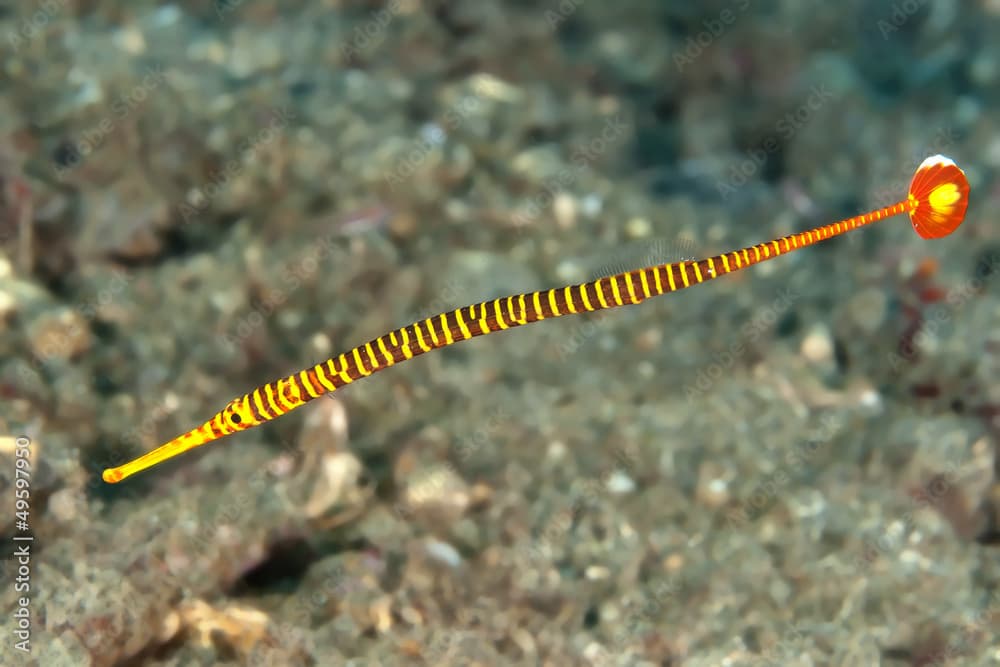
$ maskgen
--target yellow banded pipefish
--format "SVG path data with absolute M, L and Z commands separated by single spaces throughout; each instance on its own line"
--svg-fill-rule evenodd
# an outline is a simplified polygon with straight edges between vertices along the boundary
M 684 260 L 622 272 L 580 284 L 499 298 L 436 315 L 395 330 L 319 364 L 257 388 L 233 401 L 202 425 L 129 462 L 103 471 L 104 482 L 115 483 L 189 450 L 231 434 L 251 428 L 282 415 L 314 399 L 421 354 L 478 336 L 554 317 L 637 304 L 649 298 L 669 293 L 722 276 L 843 234 L 847 232 L 907 212 L 915 230 L 923 238 L 940 238 L 954 231 L 963 221 L 968 204 L 969 184 L 962 170 L 950 159 L 937 155 L 927 158 L 916 170 L 906 198 L 893 205 L 750 247 L 700 260 Z

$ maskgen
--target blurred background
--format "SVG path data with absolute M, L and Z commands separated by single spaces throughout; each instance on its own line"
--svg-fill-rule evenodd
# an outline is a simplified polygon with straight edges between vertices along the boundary
M 983 665 L 1000 663 L 1000 543 L 997 445 L 1000 434 L 1000 228 L 994 218 L 1000 163 L 1000 4 L 994 0 L 783 2 L 317 0 L 313 2 L 32 0 L 0 8 L 0 456 L 3 640 L 0 663 L 52 665 Z M 946 239 L 924 242 L 901 217 L 635 309 L 555 320 L 448 348 L 376 375 L 268 424 L 209 445 L 112 487 L 99 474 L 202 423 L 234 397 L 424 316 L 507 294 L 577 282 L 624 269 L 730 251 L 899 201 L 917 164 L 935 152 L 954 157 L 972 182 L 971 204 L 965 225 Z M 17 460 L 30 460 L 30 482 L 17 482 Z

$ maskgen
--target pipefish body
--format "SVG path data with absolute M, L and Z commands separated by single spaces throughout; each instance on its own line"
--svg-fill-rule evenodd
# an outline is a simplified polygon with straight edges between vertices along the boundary
M 479 336 L 551 318 L 641 303 L 646 299 L 687 288 L 809 246 L 899 214 L 908 213 L 915 231 L 923 238 L 940 238 L 953 232 L 963 221 L 968 204 L 969 184 L 963 171 L 950 159 L 938 154 L 928 158 L 917 168 L 905 199 L 883 208 L 747 248 L 699 260 L 668 263 L 627 271 L 581 284 L 503 297 L 437 315 L 395 330 L 309 368 L 258 388 L 232 401 L 202 425 L 121 466 L 105 469 L 102 476 L 106 483 L 115 483 L 196 447 L 277 418 L 314 399 L 416 356 Z

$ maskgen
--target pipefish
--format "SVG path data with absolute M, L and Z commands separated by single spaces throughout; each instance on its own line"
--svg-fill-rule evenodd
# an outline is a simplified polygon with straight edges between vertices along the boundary
M 316 398 L 422 354 L 479 336 L 555 317 L 638 304 L 642 301 L 723 276 L 906 212 L 917 234 L 926 239 L 940 238 L 953 232 L 963 221 L 968 204 L 969 186 L 965 173 L 950 159 L 936 154 L 923 161 L 914 174 L 905 200 L 850 218 L 710 258 L 661 264 L 624 272 L 580 284 L 499 298 L 450 311 L 402 327 L 311 367 L 262 386 L 232 401 L 205 423 L 122 466 L 105 469 L 102 476 L 106 483 L 115 483 L 194 448 L 279 417 Z

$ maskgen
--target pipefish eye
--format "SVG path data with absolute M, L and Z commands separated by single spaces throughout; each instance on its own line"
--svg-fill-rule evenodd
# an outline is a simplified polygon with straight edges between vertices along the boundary
M 237 399 L 229 403 L 223 411 L 223 417 L 233 428 L 238 428 L 245 424 L 250 425 L 254 420 L 244 412 L 245 408 L 241 400 Z

